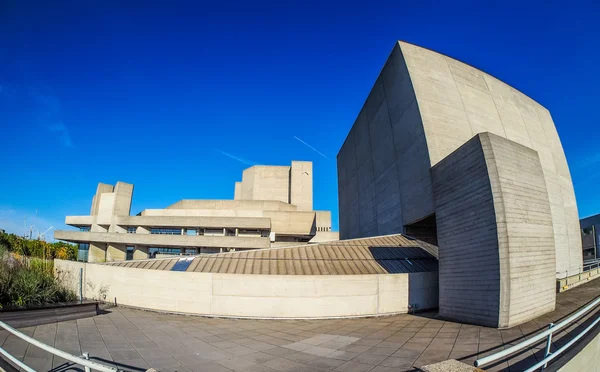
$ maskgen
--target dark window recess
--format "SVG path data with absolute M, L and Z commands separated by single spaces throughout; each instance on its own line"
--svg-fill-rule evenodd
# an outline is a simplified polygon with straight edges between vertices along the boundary
M 126 260 L 133 260 L 133 258 L 135 247 L 131 246 L 127 246 L 126 249 Z
M 379 265 L 389 273 L 405 273 L 428 272 L 433 272 L 438 271 L 438 260 L 432 255 L 426 251 L 418 247 L 369 247 L 370 252 Z
M 405 234 L 413 238 L 432 244 L 437 246 L 437 230 L 435 214 L 433 214 L 421 220 L 405 226 Z

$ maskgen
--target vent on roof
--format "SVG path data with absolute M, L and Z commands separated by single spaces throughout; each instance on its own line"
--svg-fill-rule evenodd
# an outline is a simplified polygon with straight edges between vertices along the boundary
M 369 247 L 370 251 L 377 263 L 389 273 L 402 273 L 431 272 L 438 271 L 438 260 L 433 256 L 424 250 L 418 247 L 403 247 L 399 248 L 391 247 Z

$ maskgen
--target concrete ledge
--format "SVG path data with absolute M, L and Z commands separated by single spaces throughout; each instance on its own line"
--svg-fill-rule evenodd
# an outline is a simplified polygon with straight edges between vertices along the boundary
M 421 371 L 426 372 L 483 372 L 483 370 L 469 365 L 453 359 L 450 359 L 445 361 L 421 367 Z
M 81 304 L 77 303 L 69 304 L 57 304 L 44 306 L 39 308 L 29 309 L 13 309 L 0 311 L 0 320 L 15 328 L 20 328 L 70 320 L 79 319 L 94 316 L 98 314 L 98 303 L 88 301 Z
M 600 277 L 600 267 L 592 270 L 588 271 L 561 279 L 557 280 L 557 293 L 563 292 Z

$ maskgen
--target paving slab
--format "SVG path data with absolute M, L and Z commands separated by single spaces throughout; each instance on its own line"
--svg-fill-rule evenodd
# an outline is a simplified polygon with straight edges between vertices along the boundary
M 558 294 L 556 311 L 516 327 L 502 330 L 439 320 L 436 313 L 406 314 L 375 318 L 315 320 L 248 320 L 211 318 L 175 315 L 118 307 L 96 317 L 49 324 L 21 329 L 25 333 L 48 344 L 77 355 L 88 351 L 94 360 L 137 371 L 144 371 L 150 367 L 160 371 L 244 372 L 261 371 L 297 372 L 348 371 L 362 372 L 415 371 L 419 368 L 452 358 L 471 366 L 476 359 L 492 354 L 546 330 L 549 322 L 558 322 L 600 294 L 600 279 Z M 82 371 L 82 368 L 30 345 L 5 331 L 0 331 L 0 346 L 38 370 Z M 536 345 L 529 350 L 487 367 L 488 371 L 510 371 L 521 370 L 533 364 L 540 358 L 544 345 Z M 554 335 L 553 349 L 562 346 L 581 330 L 595 314 L 590 314 L 574 325 Z

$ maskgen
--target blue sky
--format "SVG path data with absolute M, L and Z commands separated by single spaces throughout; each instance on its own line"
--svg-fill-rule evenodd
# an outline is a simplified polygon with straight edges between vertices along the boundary
M 252 164 L 287 165 L 292 160 L 314 161 L 315 208 L 333 211 L 334 229 L 338 229 L 337 180 L 335 157 L 396 40 L 401 39 L 453 56 L 504 80 L 551 110 L 569 162 L 581 217 L 600 212 L 598 189 L 600 182 L 599 118 L 600 54 L 599 7 L 592 2 L 467 2 L 396 1 L 382 2 L 215 2 L 169 1 L 144 3 L 108 1 L 73 2 L 0 1 L 0 228 L 22 234 L 24 218 L 43 230 L 51 225 L 64 229 L 64 215 L 87 215 L 97 182 L 114 183 L 119 180 L 135 184 L 132 214 L 147 208 L 162 208 L 183 198 L 232 199 L 235 180 L 240 180 L 242 170 Z

